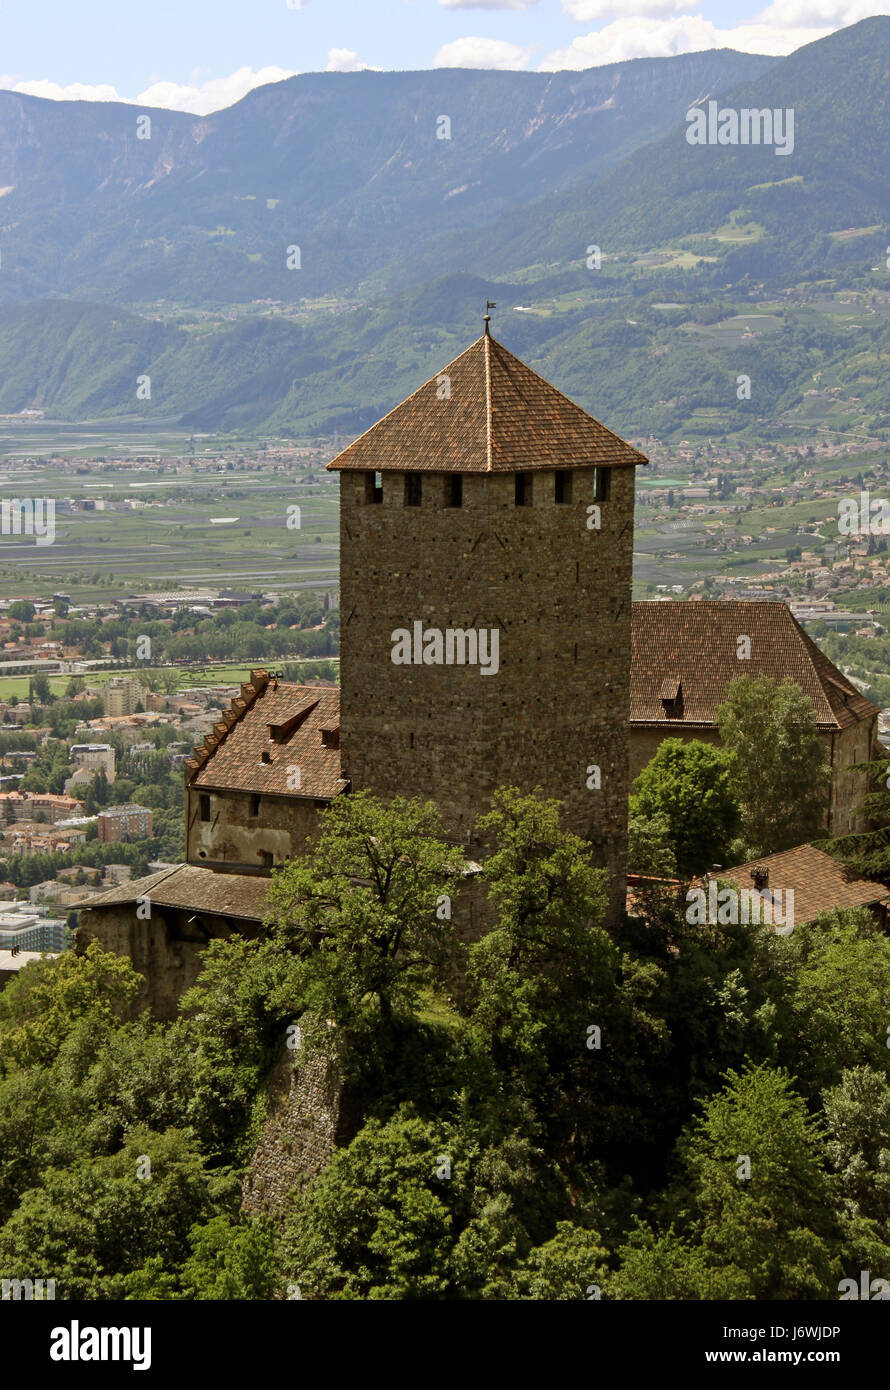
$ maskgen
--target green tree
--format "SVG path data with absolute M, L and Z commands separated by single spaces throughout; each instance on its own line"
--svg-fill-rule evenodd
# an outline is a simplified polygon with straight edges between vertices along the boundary
M 841 1218 L 845 1233 L 845 1271 L 852 1274 L 856 1269 L 870 1268 L 885 1278 L 890 1270 L 890 1143 L 890 1084 L 885 1073 L 865 1066 L 844 1070 L 838 1084 L 824 1093 L 823 1101 L 827 1138 L 826 1147 L 831 1167 L 837 1175 L 841 1197 Z
M 452 1288 L 451 1255 L 461 1211 L 466 1209 L 468 1156 L 466 1141 L 448 1125 L 428 1123 L 406 1110 L 385 1123 L 371 1119 L 347 1147 L 336 1152 L 330 1165 L 296 1199 L 285 1229 L 283 1249 L 288 1281 L 298 1284 L 303 1299 L 404 1299 L 444 1297 Z
M 635 780 L 630 804 L 631 818 L 652 821 L 659 817 L 659 827 L 666 821 L 668 828 L 667 842 L 673 853 L 679 874 L 687 878 L 707 871 L 716 863 L 725 863 L 728 850 L 739 823 L 739 809 L 734 792 L 729 760 L 723 749 L 699 741 L 671 738 L 663 741 L 652 759 Z
M 453 980 L 456 946 L 448 905 L 456 894 L 465 857 L 461 849 L 444 843 L 440 817 L 433 804 L 396 798 L 387 808 L 366 793 L 338 798 L 321 818 L 321 836 L 311 856 L 292 860 L 273 876 L 269 894 L 277 937 L 303 960 L 305 1003 L 321 1017 L 336 1019 L 342 1037 L 354 1037 L 368 1030 L 390 1032 L 398 1021 L 415 1013 L 423 988 Z
M 126 957 L 103 951 L 97 942 L 92 941 L 83 955 L 66 952 L 54 959 L 33 962 L 23 969 L 0 996 L 0 1070 L 12 1065 L 30 1065 L 50 1061 L 79 1018 L 89 1015 L 98 1020 L 120 1017 L 133 1003 L 143 982 Z
M 887 1022 L 890 1017 L 890 941 L 877 927 L 869 911 L 863 908 L 821 914 L 815 921 L 797 926 L 791 935 L 769 941 L 770 987 L 773 1006 L 771 1028 L 780 1056 L 798 1077 L 798 1086 L 813 1098 L 824 1088 L 838 1082 L 842 1069 L 866 1064 L 890 1074 L 890 1052 L 887 1048 Z
M 165 1270 L 179 1266 L 189 1253 L 188 1233 L 196 1223 L 209 1219 L 222 1204 L 230 1205 L 238 1190 L 230 1176 L 211 1177 L 189 1136 L 172 1128 L 162 1135 L 138 1128 L 114 1156 L 81 1159 L 67 1168 L 48 1171 L 42 1184 L 28 1189 L 0 1232 L 0 1277 L 20 1277 L 22 1270 L 53 1270 L 59 1298 L 104 1299 L 125 1297 L 128 1276 L 153 1257 Z
M 830 778 L 825 745 L 818 735 L 812 702 L 793 680 L 780 684 L 765 676 L 737 678 L 728 685 L 724 702 L 717 711 L 718 728 L 725 749 L 731 761 L 733 784 L 741 810 L 741 832 L 752 857 L 774 853 L 812 839 L 824 822 Z
M 695 1211 L 694 1238 L 708 1266 L 744 1279 L 747 1296 L 759 1299 L 824 1298 L 835 1294 L 839 1272 L 840 1234 L 821 1131 L 786 1071 L 763 1064 L 728 1074 L 726 1088 L 706 1103 L 703 1114 L 681 1141 L 680 1152 Z
M 217 1215 L 205 1224 L 193 1227 L 189 1237 L 192 1253 L 183 1265 L 181 1277 L 184 1297 L 199 1300 L 269 1300 L 276 1297 L 280 1286 L 280 1274 L 274 1225 L 266 1218 L 236 1224 L 225 1216 Z
M 556 1234 L 544 1244 L 533 1249 L 517 1267 L 512 1280 L 511 1297 L 536 1300 L 586 1300 L 599 1297 L 607 1275 L 607 1253 L 598 1234 L 567 1221 L 558 1223 Z

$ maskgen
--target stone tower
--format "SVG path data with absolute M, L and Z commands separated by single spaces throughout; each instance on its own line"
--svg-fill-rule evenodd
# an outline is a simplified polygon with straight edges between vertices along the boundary
M 567 826 L 595 843 L 600 861 L 611 872 L 613 913 L 623 906 L 626 865 L 634 468 L 647 459 L 561 394 L 488 334 L 484 335 L 327 465 L 341 474 L 341 741 L 343 777 L 385 799 L 397 794 L 434 799 L 451 836 L 478 850 L 472 826 L 500 784 L 561 799 Z

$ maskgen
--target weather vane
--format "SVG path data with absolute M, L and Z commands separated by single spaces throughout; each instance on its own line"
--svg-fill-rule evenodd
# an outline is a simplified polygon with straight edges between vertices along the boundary
M 487 336 L 490 332 L 489 328 L 490 320 L 491 315 L 489 311 L 497 307 L 496 303 L 492 301 L 486 300 L 486 312 L 484 316 L 484 332 Z

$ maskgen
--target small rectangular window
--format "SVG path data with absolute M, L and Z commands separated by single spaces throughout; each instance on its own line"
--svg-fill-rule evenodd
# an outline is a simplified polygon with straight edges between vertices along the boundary
M 517 473 L 515 476 L 515 506 L 532 506 L 532 480 L 530 475 L 526 473 Z
M 422 502 L 422 475 L 418 473 L 409 473 L 405 476 L 404 485 L 404 505 L 420 507 Z
M 260 810 L 261 796 L 258 794 L 251 794 L 250 807 L 250 817 L 258 817 Z
M 604 502 L 609 499 L 611 478 L 611 469 L 608 468 L 598 467 L 595 471 L 594 497 L 596 502 Z
M 200 819 L 205 822 L 211 821 L 211 800 L 209 794 L 200 794 L 199 799 L 200 815 Z
M 272 852 L 266 851 L 262 851 L 261 854 L 263 868 L 269 868 L 273 867 L 274 859 Z
M 378 472 L 369 471 L 365 473 L 365 500 L 367 504 L 378 504 L 382 502 L 383 495 L 382 478 L 382 474 Z
M 572 476 L 568 470 L 556 470 L 554 474 L 554 499 L 556 504 L 567 504 L 571 502 L 572 488 Z
M 462 506 L 462 476 L 458 474 L 445 477 L 445 507 L 458 508 Z

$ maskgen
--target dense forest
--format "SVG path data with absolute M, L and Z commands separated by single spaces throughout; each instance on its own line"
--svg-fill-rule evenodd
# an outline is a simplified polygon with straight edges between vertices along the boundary
M 59 1298 L 836 1299 L 841 1279 L 889 1270 L 890 942 L 864 910 L 830 913 L 782 937 L 759 925 L 689 927 L 681 902 L 663 897 L 616 932 L 604 930 L 605 886 L 587 843 L 564 831 L 557 805 L 504 789 L 481 826 L 494 848 L 485 866 L 493 929 L 469 947 L 461 941 L 461 853 L 445 842 L 434 807 L 404 800 L 385 808 L 363 793 L 333 805 L 313 857 L 287 864 L 273 879 L 274 910 L 267 939 L 211 943 L 199 980 L 170 1024 L 132 1015 L 138 980 L 128 960 L 90 949 L 27 967 L 0 997 L 0 1277 L 37 1269 L 55 1274 Z M 321 1051 L 350 1099 L 351 1135 L 324 1170 L 279 1208 L 249 1219 L 240 1211 L 241 1181 L 266 1115 L 266 1078 L 297 1024 L 302 1060 Z

